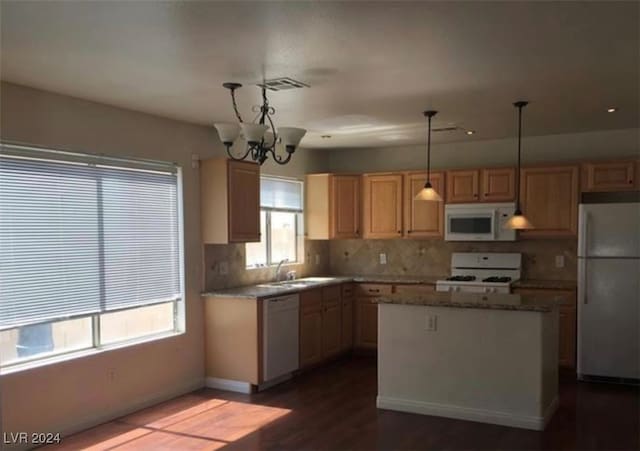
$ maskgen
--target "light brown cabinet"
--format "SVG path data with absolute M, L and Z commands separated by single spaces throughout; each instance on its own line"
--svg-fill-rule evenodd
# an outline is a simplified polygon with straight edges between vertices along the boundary
M 342 310 L 341 297 L 341 287 L 337 285 L 322 288 L 322 360 L 336 355 L 341 351 L 342 347 L 341 336 L 342 338 L 342 327 L 341 314 Z
M 464 203 L 475 202 L 479 200 L 479 180 L 480 170 L 454 170 L 452 171 L 447 171 L 446 178 L 447 185 L 446 192 L 446 199 L 447 203 Z
M 581 168 L 582 188 L 582 192 L 599 192 L 636 190 L 636 167 L 637 162 L 633 161 L 609 161 L 607 162 L 593 162 L 583 163 Z
M 392 285 L 380 284 L 358 284 L 355 289 L 356 295 L 355 341 L 354 345 L 356 348 L 373 350 L 377 349 L 378 327 L 378 306 L 374 301 L 377 296 L 391 294 L 393 290 Z
M 447 194 L 446 198 L 448 203 L 498 202 L 507 202 L 515 200 L 515 169 L 510 167 L 504 168 L 493 168 L 466 170 L 457 170 L 447 171 L 446 175 L 447 183 Z
M 379 174 L 363 176 L 363 197 L 364 201 L 363 216 L 363 237 L 373 239 L 397 238 L 403 235 L 402 215 L 403 197 L 403 175 L 397 174 Z
M 322 323 L 322 293 L 321 289 L 317 289 L 300 292 L 299 350 L 299 363 L 301 368 L 313 365 L 322 361 L 322 340 L 323 336 Z
M 344 284 L 342 290 L 342 334 L 341 338 L 342 350 L 346 351 L 350 350 L 353 346 L 354 304 L 354 289 L 352 284 Z
M 578 166 L 557 166 L 555 167 L 535 167 L 523 168 L 521 174 L 521 203 L 524 214 L 533 225 L 533 229 L 520 231 L 520 237 L 556 237 L 575 236 L 577 229 L 577 219 L 579 196 L 578 183 L 579 175 Z
M 201 228 L 202 239 L 205 244 L 225 244 L 237 242 L 260 242 L 260 169 L 259 165 L 249 162 L 229 160 L 225 158 L 200 161 L 200 170 Z
M 305 195 L 305 227 L 307 239 L 340 239 L 359 238 L 361 234 L 361 175 L 308 174 L 306 178 Z
M 406 173 L 404 184 L 405 192 L 404 211 L 405 215 L 404 224 L 404 235 L 408 238 L 438 238 L 444 236 L 444 202 L 439 202 L 415 200 L 415 196 L 423 187 L 426 181 L 426 172 L 421 172 L 417 173 Z M 433 187 L 444 200 L 445 194 L 445 172 L 434 172 L 430 174 L 430 181 Z
M 508 168 L 493 168 L 481 170 L 481 186 L 480 197 L 482 202 L 507 202 L 515 200 L 515 169 L 510 167 Z
M 576 290 L 557 290 L 545 289 L 523 288 L 516 288 L 512 291 L 517 294 L 533 294 L 549 296 L 555 296 L 561 299 L 559 307 L 559 337 L 558 335 L 559 367 L 575 368 L 576 362 L 576 325 L 577 321 L 576 302 Z

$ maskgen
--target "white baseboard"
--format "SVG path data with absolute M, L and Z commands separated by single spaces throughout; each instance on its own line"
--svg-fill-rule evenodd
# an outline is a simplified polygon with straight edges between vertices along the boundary
M 504 412 L 472 408 L 420 401 L 402 399 L 382 396 L 377 396 L 377 408 L 413 413 L 479 422 L 536 430 L 543 430 L 557 408 L 558 402 L 557 398 L 553 401 L 547 409 L 544 416 L 531 416 L 517 415 Z
M 205 387 L 211 388 L 235 392 L 243 393 L 248 394 L 252 393 L 252 385 L 247 382 L 225 379 L 218 378 L 212 377 L 207 377 L 205 380 Z

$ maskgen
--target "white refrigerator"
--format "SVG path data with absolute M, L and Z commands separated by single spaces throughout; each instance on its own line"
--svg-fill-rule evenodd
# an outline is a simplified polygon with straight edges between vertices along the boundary
M 608 203 L 579 204 L 578 279 L 578 341 L 577 370 L 579 379 L 585 380 L 630 379 L 640 380 L 640 202 Z

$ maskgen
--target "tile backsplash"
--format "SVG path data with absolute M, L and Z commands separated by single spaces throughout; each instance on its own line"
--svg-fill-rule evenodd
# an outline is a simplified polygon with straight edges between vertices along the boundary
M 285 266 L 282 271 L 295 270 L 298 278 L 313 275 L 402 275 L 436 277 L 449 275 L 451 252 L 519 252 L 523 254 L 523 279 L 577 280 L 577 239 L 569 239 L 525 240 L 510 242 L 448 242 L 441 240 L 340 240 L 325 241 L 305 240 L 305 263 Z M 253 284 L 275 280 L 275 268 L 245 269 L 245 244 L 204 245 L 205 291 Z M 564 256 L 564 267 L 556 268 L 556 256 Z M 220 269 L 226 262 L 228 275 L 220 274 Z M 380 254 L 385 254 L 386 264 L 380 264 Z M 315 263 L 317 254 L 320 263 Z
M 204 245 L 204 290 L 208 291 L 232 287 L 255 284 L 275 280 L 275 267 L 252 269 L 247 269 L 245 261 L 245 244 L 215 245 Z M 286 265 L 282 267 L 282 276 L 286 271 L 295 270 L 298 278 L 312 275 L 329 274 L 329 241 L 305 240 L 305 261 L 301 264 Z M 226 263 L 227 269 L 227 274 L 221 274 L 221 269 Z M 316 264 L 316 255 L 319 259 Z
M 519 252 L 523 254 L 523 262 L 522 279 L 577 280 L 577 239 L 573 239 L 522 240 L 513 242 L 448 242 L 441 240 L 341 240 L 329 242 L 331 274 L 342 275 L 360 274 L 365 275 L 385 275 L 440 276 L 449 275 L 452 252 Z M 556 256 L 564 256 L 564 267 L 556 268 Z M 380 254 L 385 254 L 386 264 L 380 264 Z

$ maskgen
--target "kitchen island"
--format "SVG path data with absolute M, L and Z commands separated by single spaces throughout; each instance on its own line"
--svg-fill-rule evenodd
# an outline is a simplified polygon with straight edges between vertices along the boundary
M 558 299 L 537 295 L 446 293 L 435 292 L 418 295 L 389 295 L 378 298 L 378 408 L 454 418 L 538 430 L 543 430 L 558 406 Z

